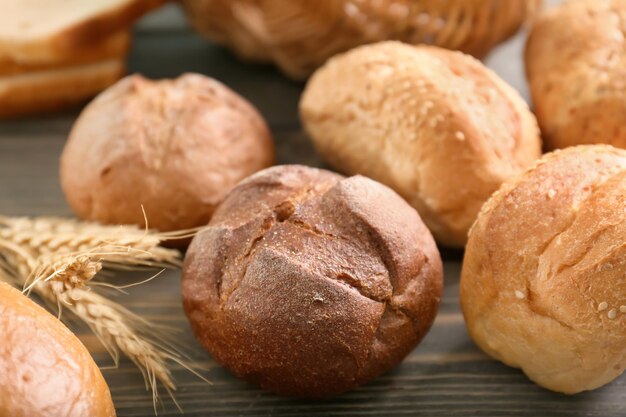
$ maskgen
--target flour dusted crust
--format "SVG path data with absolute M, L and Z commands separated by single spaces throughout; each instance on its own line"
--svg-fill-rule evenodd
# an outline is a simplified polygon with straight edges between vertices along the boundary
M 511 366 L 521 368 L 535 383 L 555 391 L 574 393 L 599 387 L 619 376 L 626 368 L 626 152 L 609 146 L 594 145 L 574 147 L 546 155 L 532 168 L 504 185 L 485 205 L 472 229 L 466 249 L 461 280 L 461 305 L 470 335 L 485 352 Z
M 219 82 L 199 74 L 187 74 L 173 80 L 152 81 L 137 75 L 126 77 L 100 95 L 87 106 L 74 125 L 61 158 L 61 183 L 68 203 L 80 218 L 111 224 L 144 224 L 143 205 L 150 226 L 163 231 L 188 228 L 205 225 L 209 220 L 214 209 L 232 187 L 245 177 L 272 164 L 274 156 L 273 144 L 267 125 L 259 114 L 248 102 Z
M 385 186 L 360 176 L 345 178 L 331 172 L 300 166 L 277 166 L 253 175 L 238 185 L 216 211 L 209 228 L 194 238 L 186 257 L 182 283 L 185 310 L 197 338 L 213 357 L 240 377 L 280 394 L 303 397 L 321 397 L 341 393 L 366 382 L 396 365 L 412 350 L 427 332 L 435 317 L 442 289 L 442 265 L 435 243 L 416 211 Z
M 626 50 L 624 46 L 624 35 L 626 31 L 626 0 L 574 0 L 550 9 L 539 16 L 532 28 L 526 48 L 526 67 L 533 103 L 547 146 L 552 149 L 582 144 L 608 144 L 626 149 Z
M 306 129 L 320 154 L 340 172 L 366 175 L 391 187 L 415 207 L 437 240 L 445 245 L 464 246 L 469 229 L 482 205 L 503 181 L 521 172 L 541 155 L 541 146 L 536 121 L 519 95 L 496 75 L 470 56 L 434 47 L 413 46 L 396 42 L 383 42 L 358 48 L 333 58 L 310 78 L 300 104 L 301 116 Z

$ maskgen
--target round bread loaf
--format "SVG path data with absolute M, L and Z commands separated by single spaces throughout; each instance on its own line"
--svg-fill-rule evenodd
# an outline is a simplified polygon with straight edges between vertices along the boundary
M 534 107 L 547 147 L 551 149 L 567 147 L 571 145 L 605 143 L 626 149 L 626 50 L 624 46 L 624 34 L 626 30 L 626 0 L 574 0 L 548 10 L 538 18 L 531 31 L 526 50 L 526 68 Z
M 482 205 L 504 180 L 519 173 L 540 156 L 541 148 L 536 121 L 519 95 L 496 75 L 476 60 L 464 54 L 426 46 L 417 47 L 395 42 L 384 42 L 358 48 L 332 59 L 312 76 L 301 100 L 300 107 L 302 120 L 317 149 L 330 164 L 340 171 L 350 174 L 364 174 L 393 188 L 415 208 L 438 241 L 448 246 L 464 246 L 467 233 Z
M 111 224 L 131 224 L 144 225 L 143 205 L 151 227 L 164 231 L 195 227 L 207 224 L 215 207 L 235 184 L 250 174 L 271 165 L 273 161 L 273 146 L 269 131 L 263 119 L 249 103 L 219 82 L 201 75 L 186 74 L 174 80 L 150 81 L 138 75 L 128 76 L 103 93 L 87 106 L 74 125 L 61 158 L 61 183 L 68 202 L 79 218 Z
M 195 28 L 211 39 L 230 47 L 243 58 L 262 62 L 273 61 L 287 74 L 294 78 L 303 79 L 332 56 L 359 45 L 390 39 L 413 43 L 426 43 L 459 50 L 479 56 L 485 55 L 491 48 L 513 35 L 541 3 L 541 0 L 363 0 L 183 0 L 188 17 Z
M 2 339 L 0 346 L 0 416 L 15 417 L 55 416 L 72 417 L 115 417 L 115 412 L 108 387 L 99 370 L 86 348 L 80 342 L 60 321 L 16 290 L 4 283 L 0 282 L 0 335 Z
M 600 387 L 620 375 L 626 367 L 626 152 L 609 146 L 596 145 L 575 147 L 546 155 L 537 165 L 505 184 L 485 205 L 472 229 L 466 249 L 461 278 L 461 304 L 470 335 L 485 352 L 511 366 L 521 368 L 535 383 L 552 390 L 567 393 L 575 393 Z
M 434 240 L 416 212 L 389 188 L 364 177 L 345 178 L 331 172 L 300 166 L 278 166 L 253 175 L 238 185 L 218 208 L 208 228 L 195 237 L 186 256 L 182 283 L 185 310 L 197 338 L 216 360 L 242 378 L 282 395 L 305 397 L 322 397 L 341 393 L 364 383 L 395 366 L 415 347 L 429 329 L 436 315 L 442 288 L 442 264 Z

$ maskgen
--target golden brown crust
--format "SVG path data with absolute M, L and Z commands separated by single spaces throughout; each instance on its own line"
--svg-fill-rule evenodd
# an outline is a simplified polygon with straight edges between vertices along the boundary
M 417 209 L 437 240 L 445 245 L 462 246 L 466 241 L 467 232 L 482 205 L 504 180 L 520 172 L 540 156 L 540 141 L 536 121 L 518 94 L 478 61 L 466 55 L 433 47 L 416 47 L 396 42 L 383 42 L 358 48 L 332 59 L 312 76 L 301 99 L 300 108 L 302 120 L 317 149 L 336 169 L 349 174 L 364 174 L 393 188 Z
M 526 69 L 535 110 L 548 148 L 552 149 L 581 144 L 605 143 L 626 149 L 626 75 L 626 51 L 624 47 L 624 35 L 626 31 L 626 0 L 600 0 L 596 1 L 574 0 L 548 10 L 539 17 L 533 26 L 526 48 Z
M 94 63 L 116 58 L 121 59 L 125 59 L 130 46 L 131 34 L 129 30 L 123 30 L 97 43 L 82 49 L 71 52 L 64 56 L 57 56 L 53 59 L 48 61 L 31 63 L 27 62 L 19 62 L 7 56 L 0 57 L 0 76 L 7 76 L 45 70 L 58 69 L 60 70 L 72 67 Z
M 120 79 L 126 71 L 125 59 L 121 58 L 64 68 L 44 70 L 18 74 L 0 78 L 0 118 L 17 118 L 45 112 L 58 111 L 81 103 L 95 95 Z
M 248 102 L 219 82 L 199 74 L 187 74 L 173 80 L 150 81 L 138 75 L 127 77 L 103 93 L 87 106 L 74 126 L 61 158 L 61 182 L 68 202 L 78 217 L 110 224 L 144 224 L 142 205 L 146 212 L 150 227 L 165 231 L 202 226 L 208 222 L 215 207 L 235 184 L 247 176 L 272 164 L 274 156 L 273 144 L 267 125 L 259 114 Z
M 286 2 L 281 0 L 186 0 L 182 2 L 193 26 L 207 37 L 231 47 L 243 58 L 259 61 L 273 61 L 289 76 L 299 79 L 305 78 L 332 56 L 363 44 L 392 39 L 416 44 L 425 43 L 463 51 L 478 56 L 484 55 L 494 46 L 511 36 L 541 4 L 541 0 L 476 0 L 472 1 L 460 0 L 451 1 L 427 0 L 386 0 L 382 1 L 360 0 L 303 0 Z
M 345 178 L 327 171 L 299 166 L 279 166 L 262 171 L 240 183 L 217 210 L 208 229 L 194 238 L 186 257 L 183 278 L 183 293 L 185 310 L 197 338 L 214 357 L 240 377 L 280 394 L 303 397 L 324 397 L 351 389 L 394 367 L 409 353 L 427 332 L 435 317 L 442 288 L 442 267 L 440 257 L 432 237 L 415 211 L 390 189 L 364 177 Z
M 115 412 L 108 387 L 99 370 L 87 350 L 75 336 L 57 319 L 16 290 L 4 283 L 0 283 L 0 334 L 3 338 L 0 347 L 0 415 L 15 417 L 52 416 L 77 417 L 115 417 Z
M 574 147 L 547 155 L 522 175 L 506 183 L 485 205 L 472 229 L 466 250 L 461 279 L 461 304 L 470 335 L 485 352 L 511 366 L 519 367 L 536 383 L 552 390 L 569 393 L 593 389 L 607 383 L 622 373 L 626 366 L 626 298 L 626 152 L 609 146 L 596 145 Z

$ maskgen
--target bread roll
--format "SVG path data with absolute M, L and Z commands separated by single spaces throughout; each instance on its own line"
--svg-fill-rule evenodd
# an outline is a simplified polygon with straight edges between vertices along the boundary
M 127 77 L 103 93 L 87 106 L 74 125 L 61 158 L 61 183 L 69 204 L 80 218 L 111 224 L 131 224 L 144 225 L 143 204 L 150 226 L 163 231 L 195 227 L 207 224 L 215 207 L 235 184 L 248 175 L 273 164 L 273 146 L 269 131 L 263 119 L 249 103 L 219 82 L 201 75 L 187 74 L 173 80 L 150 81 L 138 75 Z
M 399 40 L 411 43 L 426 43 L 459 50 L 479 56 L 485 55 L 491 48 L 510 37 L 541 4 L 541 0 L 418 0 L 301 0 L 295 1 L 273 0 L 183 0 L 190 21 L 196 29 L 211 39 L 228 46 L 245 59 L 274 62 L 288 75 L 297 79 L 304 79 L 331 56 L 359 45 L 390 39 Z
M 461 305 L 470 335 L 485 352 L 511 366 L 520 368 L 536 383 L 551 390 L 567 393 L 575 393 L 600 387 L 620 375 L 626 367 L 626 152 L 609 146 L 596 145 L 576 147 L 546 155 L 538 164 L 521 175 L 509 181 L 485 204 L 471 232 L 464 258 L 461 281 Z
M 80 342 L 60 321 L 7 284 L 0 282 L 0 336 L 3 340 L 0 344 L 0 416 L 15 417 L 61 416 L 66 417 L 115 417 L 115 412 L 108 387 L 99 370 L 86 348 Z
M 318 151 L 337 170 L 350 174 L 364 174 L 393 188 L 415 208 L 440 243 L 451 246 L 464 246 L 469 229 L 481 206 L 503 181 L 521 172 L 540 155 L 540 141 L 535 119 L 517 93 L 478 61 L 466 55 L 434 47 L 417 47 L 395 42 L 385 42 L 358 48 L 332 59 L 312 76 L 301 99 L 300 108 L 302 120 Z
M 253 175 L 238 185 L 217 210 L 208 229 L 195 236 L 186 256 L 182 283 L 185 310 L 197 338 L 216 360 L 230 369 L 238 376 L 279 394 L 302 397 L 323 397 L 347 391 L 394 367 L 418 344 L 433 322 L 442 291 L 442 263 L 433 239 L 415 211 L 390 189 L 365 177 L 344 178 L 331 172 L 300 166 L 277 166 Z
M 550 9 L 538 18 L 531 31 L 526 50 L 526 67 L 534 108 L 548 148 L 553 149 L 582 144 L 606 143 L 626 149 L 626 50 L 624 46 L 624 33 L 626 29 L 626 0 L 574 0 Z

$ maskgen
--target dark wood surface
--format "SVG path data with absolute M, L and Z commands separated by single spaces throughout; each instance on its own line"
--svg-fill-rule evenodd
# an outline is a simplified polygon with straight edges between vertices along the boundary
M 399 367 L 361 388 L 341 396 L 323 401 L 303 401 L 281 398 L 261 391 L 237 379 L 215 363 L 196 343 L 182 311 L 179 286 L 180 272 L 169 272 L 119 298 L 120 302 L 154 322 L 170 325 L 179 330 L 178 338 L 188 350 L 196 363 L 206 368 L 204 375 L 213 382 L 209 386 L 178 366 L 173 369 L 179 387 L 176 397 L 188 416 L 533 416 L 584 416 L 613 417 L 626 416 L 626 377 L 594 392 L 571 396 L 552 393 L 534 385 L 521 373 L 489 358 L 476 348 L 467 335 L 458 303 L 458 285 L 462 253 L 444 250 L 445 272 L 445 289 L 439 313 L 433 328 L 421 344 Z M 153 77 L 174 77 L 185 71 L 200 72 L 219 79 L 254 103 L 270 123 L 278 148 L 278 162 L 324 166 L 301 131 L 297 116 L 297 103 L 303 85 L 288 81 L 269 67 L 242 64 L 225 51 L 207 43 L 179 25 L 161 25 L 156 22 L 137 29 L 129 69 Z M 58 185 L 58 159 L 68 132 L 78 110 L 50 116 L 0 123 L 0 213 L 11 215 L 71 215 Z M 153 412 L 151 394 L 145 390 L 141 375 L 131 363 L 123 361 L 118 369 L 105 369 L 103 373 L 109 384 L 119 416 L 152 416 Z M 519 54 L 521 39 L 516 40 L 488 63 L 519 89 L 524 89 Z M 101 366 L 111 365 L 111 361 L 97 341 L 87 330 L 78 326 L 76 330 Z M 179 415 L 172 402 L 165 395 L 158 415 Z M 116 282 L 129 282 L 130 276 L 115 277 Z

